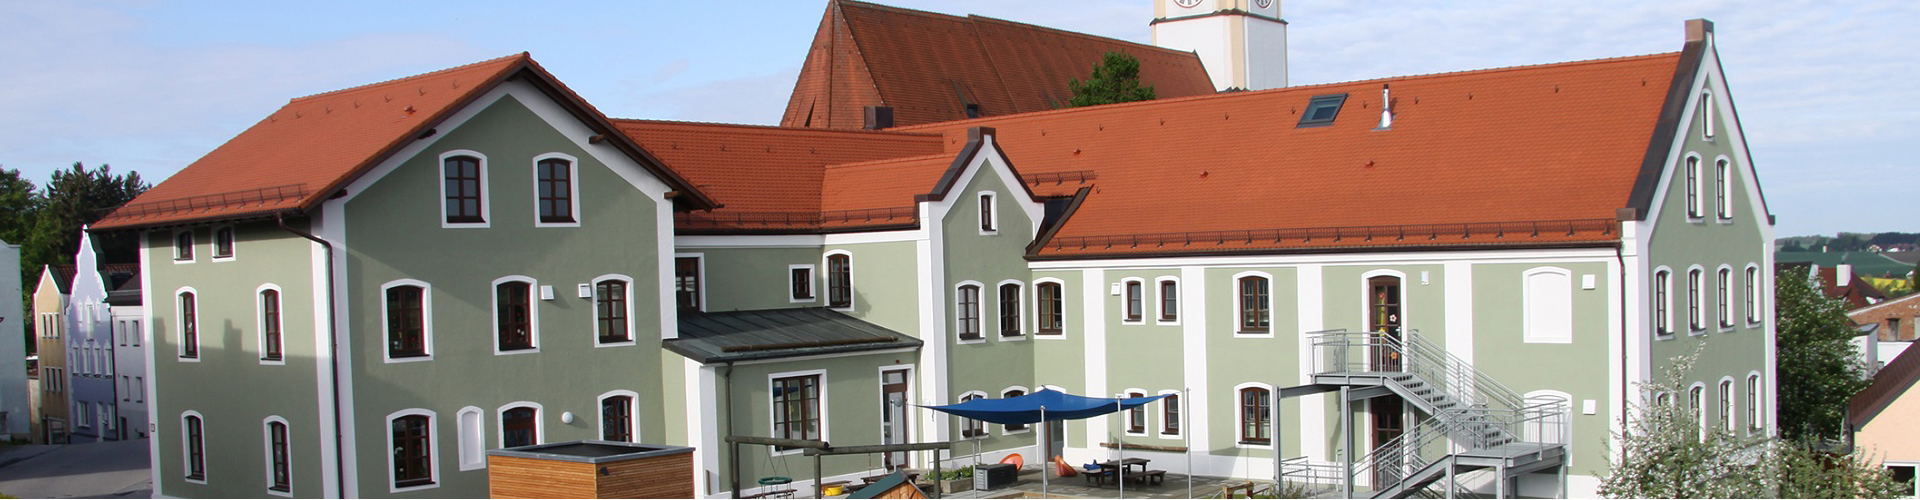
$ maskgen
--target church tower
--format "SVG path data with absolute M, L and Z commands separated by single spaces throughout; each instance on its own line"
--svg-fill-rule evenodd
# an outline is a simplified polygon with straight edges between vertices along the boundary
M 1157 0 L 1153 25 L 1153 45 L 1172 49 L 1194 51 L 1201 58 L 1216 89 L 1238 88 L 1256 90 L 1287 86 L 1286 23 L 1281 17 L 1279 0 Z

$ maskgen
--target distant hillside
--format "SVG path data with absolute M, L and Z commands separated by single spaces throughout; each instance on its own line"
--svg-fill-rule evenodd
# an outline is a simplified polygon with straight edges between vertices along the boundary
M 1876 253 L 1860 251 L 1841 252 L 1777 251 L 1776 262 L 1784 263 L 1797 262 L 1812 262 L 1823 267 L 1832 267 L 1842 263 L 1850 264 L 1855 268 L 1855 273 L 1864 276 L 1887 276 L 1890 272 L 1893 277 L 1903 277 L 1914 269 L 1912 264 L 1901 262 Z

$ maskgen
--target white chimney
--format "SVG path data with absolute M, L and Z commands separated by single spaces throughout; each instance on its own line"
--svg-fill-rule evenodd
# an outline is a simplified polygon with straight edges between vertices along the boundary
M 1850 280 L 1852 273 L 1851 265 L 1843 263 L 1836 266 L 1836 287 L 1844 287 L 1849 286 Z
M 1382 99 L 1383 103 L 1382 107 L 1381 116 L 1378 129 L 1389 129 L 1392 125 L 1392 114 L 1390 92 L 1389 85 L 1383 83 L 1382 92 Z

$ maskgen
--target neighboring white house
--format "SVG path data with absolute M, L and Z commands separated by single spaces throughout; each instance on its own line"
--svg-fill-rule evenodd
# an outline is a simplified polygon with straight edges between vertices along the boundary
M 22 298 L 20 246 L 0 240 L 0 339 L 17 339 L 12 341 L 0 341 L 0 436 L 10 440 L 16 435 L 24 436 L 29 434 L 29 422 L 30 406 L 26 371 L 24 346 L 19 339 L 24 339 L 24 325 L 27 320 Z

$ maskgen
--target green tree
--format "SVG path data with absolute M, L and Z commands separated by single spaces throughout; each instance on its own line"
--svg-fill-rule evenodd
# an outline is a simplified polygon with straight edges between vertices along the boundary
M 1649 404 L 1635 404 L 1630 410 L 1634 417 L 1615 438 L 1621 448 L 1617 454 L 1609 454 L 1608 472 L 1601 480 L 1600 495 L 1613 498 L 1896 498 L 1906 487 L 1893 481 L 1890 473 L 1859 454 L 1837 455 L 1820 452 L 1770 437 L 1741 437 L 1716 425 L 1703 432 L 1700 416 L 1692 407 L 1675 404 L 1686 389 L 1686 382 L 1705 344 L 1699 344 L 1692 354 L 1678 358 L 1667 367 L 1663 378 L 1640 386 Z
M 1155 92 L 1151 85 L 1142 86 L 1139 81 L 1140 62 L 1135 58 L 1122 52 L 1106 52 L 1101 62 L 1094 66 L 1091 77 L 1083 82 L 1073 78 L 1069 83 L 1069 88 L 1073 95 L 1069 102 L 1070 107 L 1079 107 L 1128 102 L 1151 100 L 1155 99 Z
M 106 164 L 90 170 L 77 161 L 69 170 L 56 171 L 43 193 L 43 200 L 31 234 L 23 251 L 23 263 L 31 262 L 37 267 L 49 264 L 69 264 L 78 250 L 80 229 L 98 220 L 115 208 L 127 203 L 150 187 L 135 171 L 116 176 Z M 104 234 L 96 238 L 96 250 L 102 253 L 100 262 L 132 262 L 137 260 L 137 235 L 131 233 Z
M 22 178 L 18 170 L 0 168 L 0 241 L 23 246 L 31 232 L 41 199 L 36 187 L 31 181 Z M 23 310 L 19 318 L 31 318 L 31 296 L 36 279 L 40 271 L 38 266 L 33 266 L 22 258 L 20 273 L 22 286 Z M 34 322 L 25 320 L 26 353 L 34 353 Z
M 1776 274 L 1776 345 L 1778 376 L 1778 422 L 1782 436 L 1790 441 L 1807 442 L 1838 439 L 1842 436 L 1846 407 L 1851 397 L 1870 384 L 1859 353 L 1850 341 L 1856 332 L 1853 322 L 1847 316 L 1846 303 L 1825 297 L 1807 273 L 1788 270 Z

